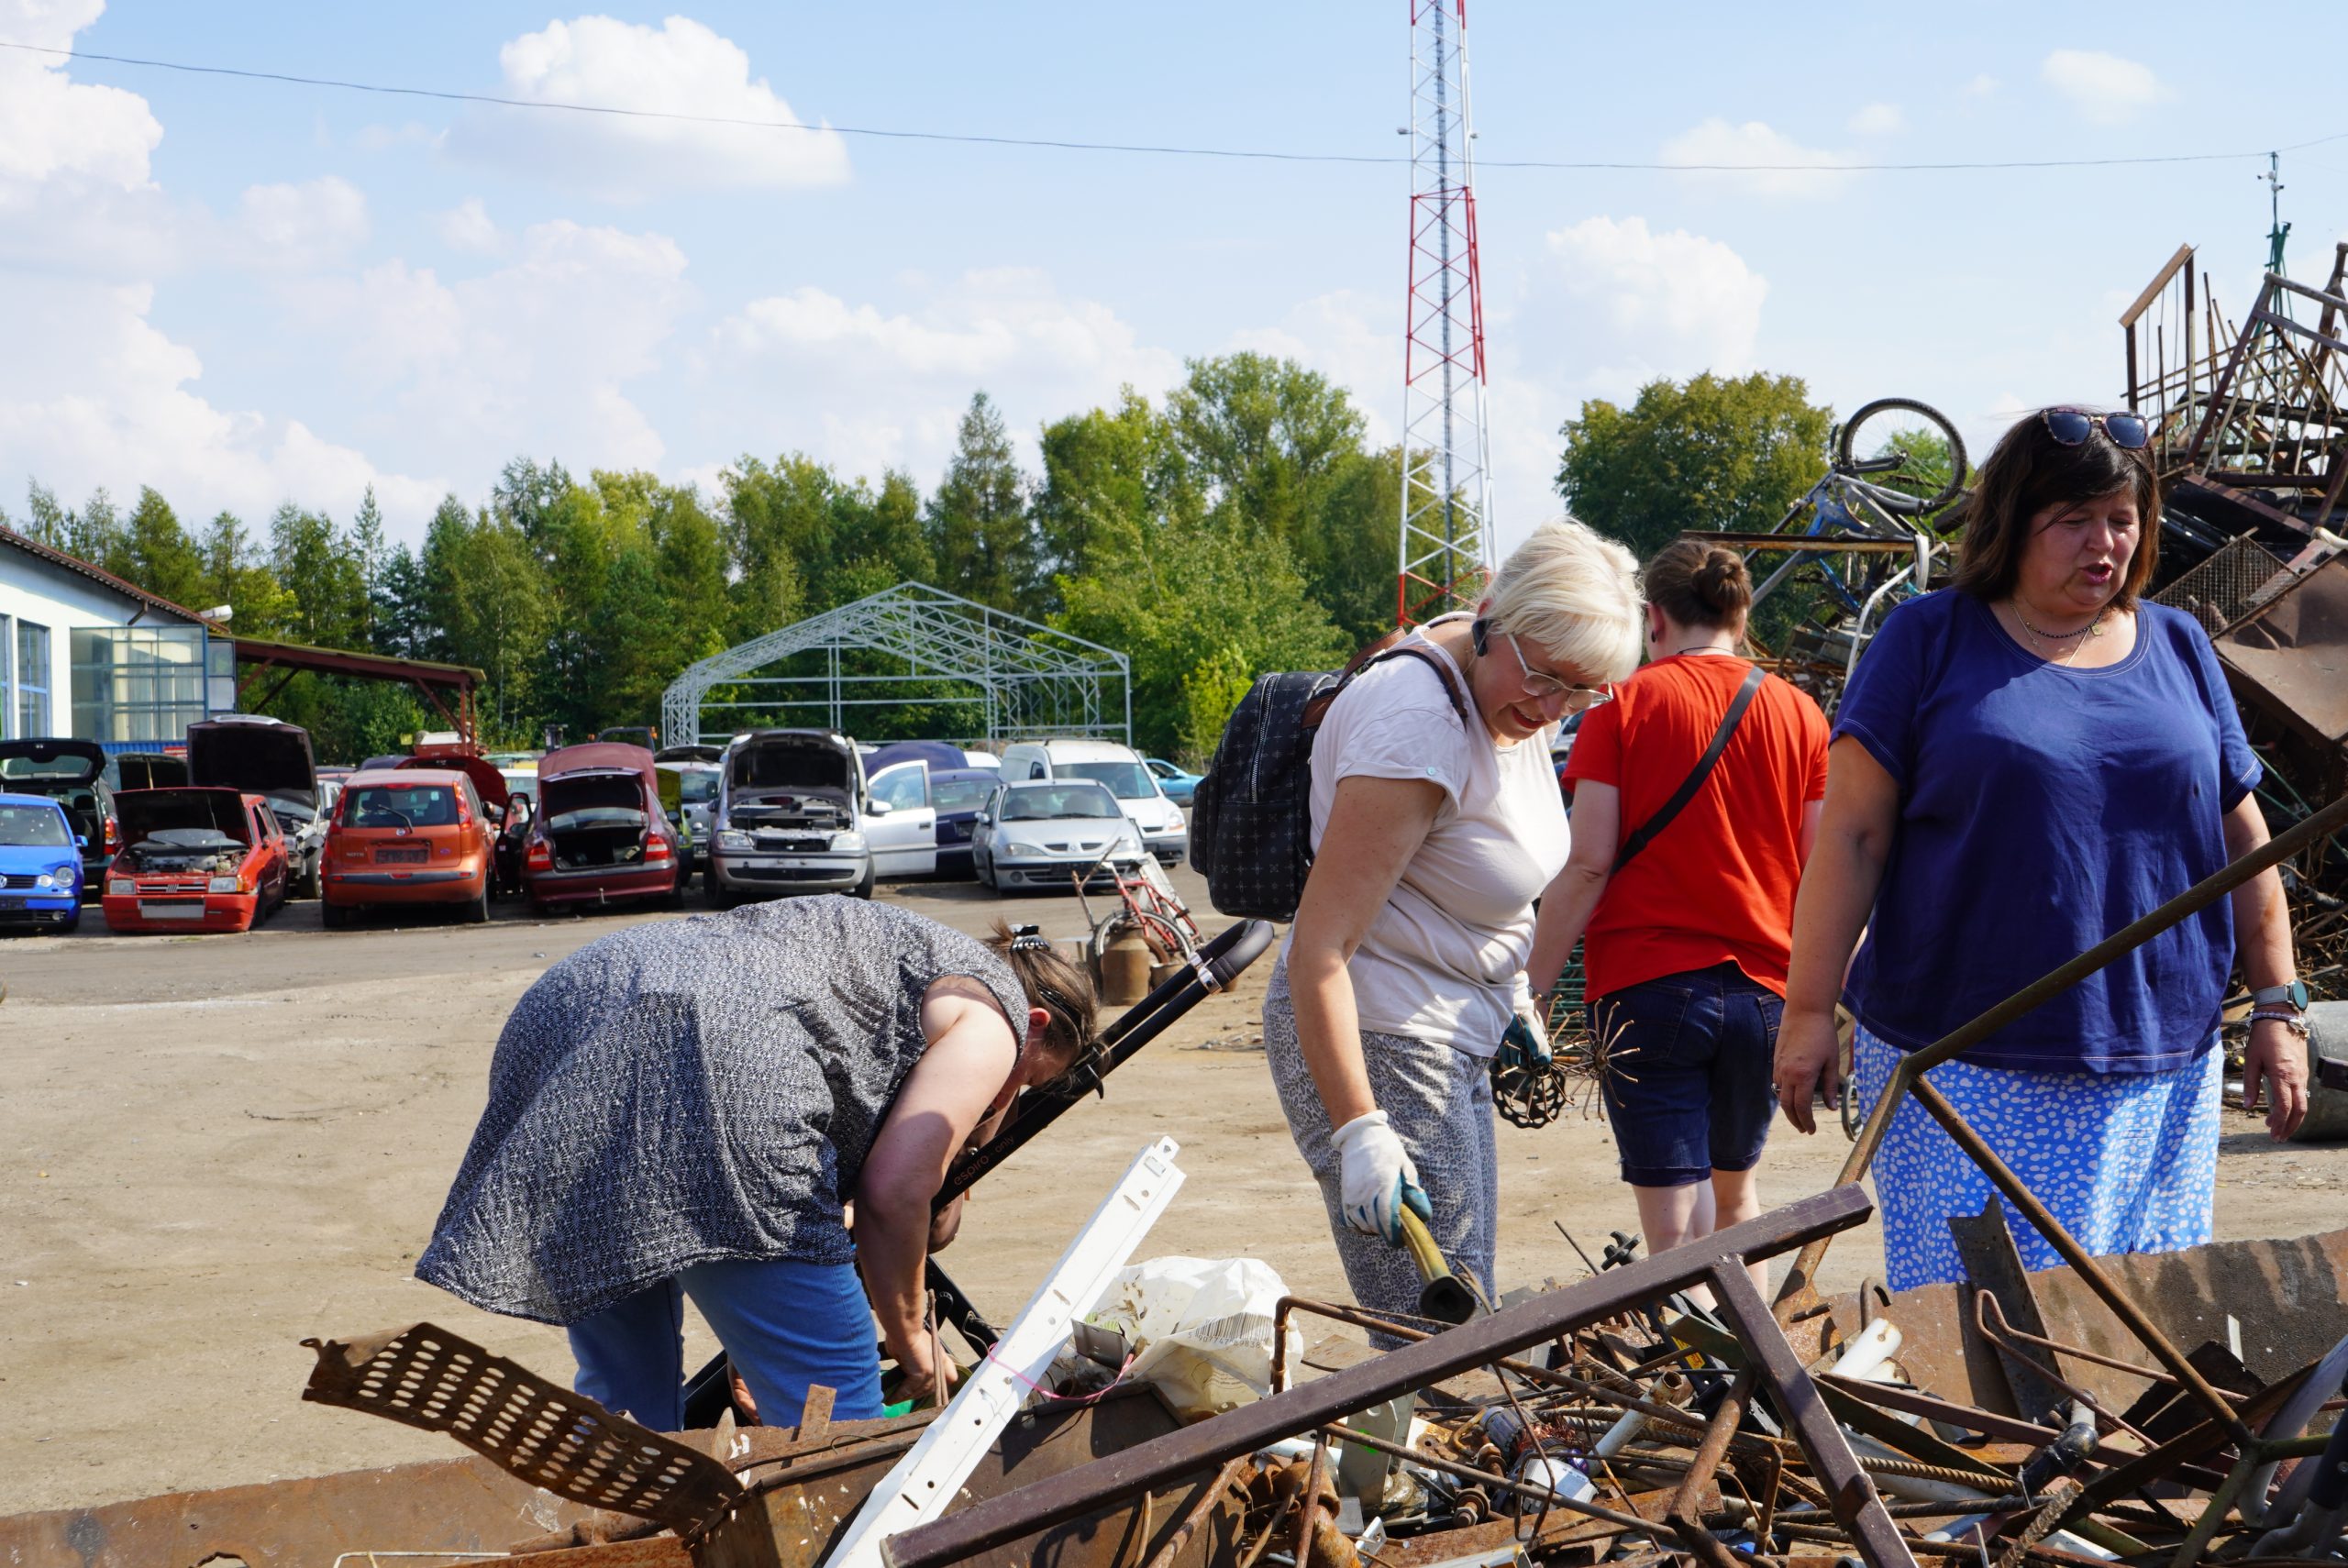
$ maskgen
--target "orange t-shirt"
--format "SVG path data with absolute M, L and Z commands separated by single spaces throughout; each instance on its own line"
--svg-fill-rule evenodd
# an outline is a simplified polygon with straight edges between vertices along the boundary
M 1733 962 L 1751 978 L 1783 996 L 1789 957 L 1792 912 L 1801 868 L 1800 829 L 1805 805 L 1824 797 L 1829 727 L 1812 699 L 1774 676 L 1759 688 L 1713 770 L 1692 800 L 1605 888 L 1584 935 L 1585 994 L 1594 997 L 1662 977 Z M 1587 778 L 1619 790 L 1623 841 L 1645 823 L 1679 788 L 1711 741 L 1751 665 L 1733 657 L 1680 655 L 1649 665 L 1615 688 L 1615 699 L 1589 712 L 1578 729 L 1564 775 L 1568 784 Z

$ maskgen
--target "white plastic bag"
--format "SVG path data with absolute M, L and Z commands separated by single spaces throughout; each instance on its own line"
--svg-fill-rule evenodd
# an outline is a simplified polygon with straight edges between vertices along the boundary
M 1213 1260 L 1163 1256 L 1126 1267 L 1117 1276 L 1084 1320 L 1124 1336 L 1134 1359 L 1126 1375 L 1153 1383 L 1184 1421 L 1204 1419 L 1268 1394 L 1275 1309 L 1286 1287 L 1271 1266 L 1252 1258 Z M 1287 1375 L 1294 1379 L 1296 1351 L 1291 1335 Z

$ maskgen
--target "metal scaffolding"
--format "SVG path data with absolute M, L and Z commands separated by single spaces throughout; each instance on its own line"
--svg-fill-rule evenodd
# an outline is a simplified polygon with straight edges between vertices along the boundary
M 724 740 L 746 725 L 725 720 L 724 713 L 803 712 L 787 722 L 853 734 L 849 711 L 917 703 L 980 708 L 983 722 L 962 732 L 988 741 L 1046 736 L 1131 736 L 1131 671 L 1127 655 L 919 582 L 907 582 L 770 632 L 688 667 L 663 693 L 661 733 L 672 742 Z M 803 655 L 820 655 L 821 673 L 773 673 L 775 668 Z M 902 667 L 886 672 L 857 668 L 872 662 Z M 1117 718 L 1103 722 L 1104 701 L 1114 701 Z M 1113 679 L 1120 690 L 1110 700 L 1103 685 Z M 704 714 L 721 715 L 714 727 L 704 727 Z

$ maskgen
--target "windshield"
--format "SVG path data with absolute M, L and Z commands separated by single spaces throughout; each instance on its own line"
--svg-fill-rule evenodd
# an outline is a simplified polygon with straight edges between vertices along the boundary
M 687 803 L 709 802 L 714 800 L 717 794 L 718 774 L 713 770 L 686 772 L 681 775 L 681 800 Z
M 1020 789 L 1007 791 L 1002 813 L 1005 821 L 1027 821 L 1069 818 L 1116 818 L 1122 814 L 1113 797 L 1099 785 L 1072 783 L 1066 785 Z
M 342 820 L 347 825 L 359 828 L 391 828 L 453 825 L 458 822 L 456 790 L 443 785 L 410 785 L 406 786 L 367 786 L 350 791 Z
M 932 790 L 933 805 L 942 814 L 976 811 L 982 808 L 987 798 L 996 786 L 990 779 L 940 780 L 933 778 Z
M 50 806 L 0 805 L 0 845 L 66 848 L 72 844 L 65 823 L 58 810 Z
M 1146 770 L 1135 762 L 1104 761 L 1058 764 L 1054 770 L 1069 777 L 1094 781 L 1105 786 L 1113 795 L 1122 799 L 1138 799 L 1151 797 L 1158 793 Z

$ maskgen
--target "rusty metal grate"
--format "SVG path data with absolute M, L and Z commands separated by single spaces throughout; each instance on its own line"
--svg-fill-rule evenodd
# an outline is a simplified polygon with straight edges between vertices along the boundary
M 304 1400 L 372 1413 L 394 1421 L 452 1437 L 520 1479 L 573 1501 L 659 1522 L 682 1533 L 698 1526 L 741 1496 L 741 1485 L 718 1461 L 606 1410 L 593 1400 L 548 1382 L 524 1367 L 426 1321 L 387 1334 L 355 1341 L 305 1340 L 318 1354 Z
M 2152 597 L 2155 602 L 2193 614 L 2213 637 L 2293 580 L 2285 564 L 2250 536 L 2232 539 L 2207 559 Z

